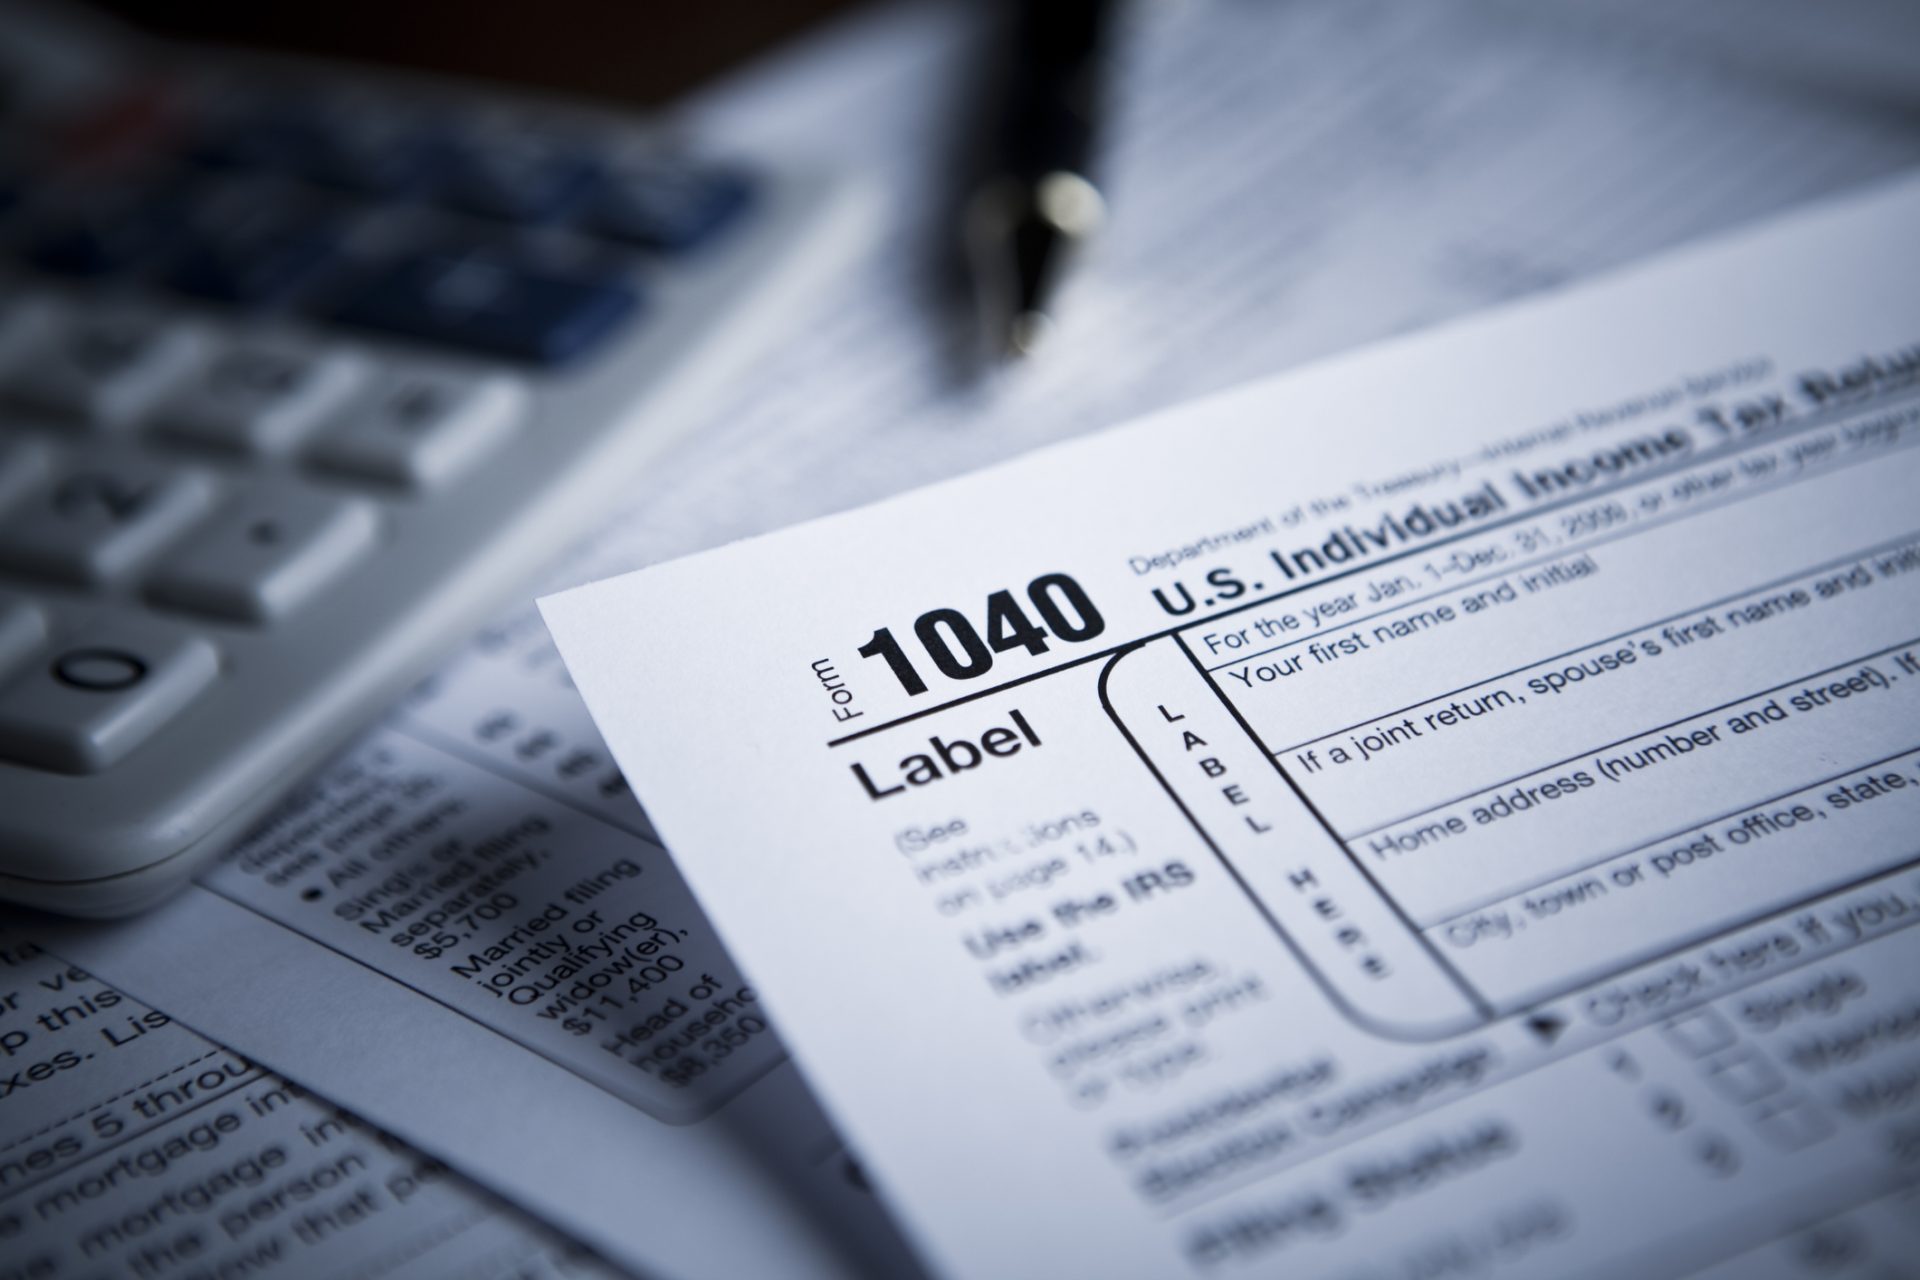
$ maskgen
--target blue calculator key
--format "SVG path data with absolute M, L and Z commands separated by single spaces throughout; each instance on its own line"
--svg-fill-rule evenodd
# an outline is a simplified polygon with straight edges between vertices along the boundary
M 536 225 L 553 222 L 566 216 L 593 191 L 601 173 L 592 158 L 572 152 L 510 142 L 497 144 L 480 144 L 448 151 L 438 182 L 436 202 L 463 212 L 507 222 Z
M 180 293 L 239 306 L 273 306 L 300 289 L 339 257 L 341 240 L 331 229 L 317 222 L 292 221 L 225 234 L 209 234 L 195 238 L 177 257 L 166 273 L 166 284 Z
M 406 127 L 368 126 L 341 122 L 315 132 L 298 155 L 295 166 L 300 175 L 317 184 L 373 198 L 400 199 L 414 195 L 427 185 L 444 162 L 447 147 L 436 135 Z
M 210 126 L 188 147 L 188 158 L 203 166 L 223 170 L 294 175 L 320 185 L 375 197 L 398 198 L 419 189 L 437 166 L 444 144 L 430 131 L 382 118 L 363 118 L 355 112 L 284 103 L 264 105 L 249 114 Z
M 679 253 L 695 249 L 730 225 L 751 203 L 755 187 L 750 176 L 737 168 L 662 163 L 635 167 L 611 174 L 601 185 L 588 225 L 600 234 L 662 252 Z
M 224 171 L 284 171 L 290 168 L 294 159 L 311 146 L 319 126 L 310 113 L 286 104 L 260 103 L 249 109 L 227 109 L 218 118 L 206 123 L 190 137 L 185 148 L 186 159 L 202 167 Z
M 37 219 L 24 241 L 24 258 L 35 267 L 51 273 L 93 279 L 117 275 L 146 267 L 156 256 L 175 243 L 187 220 L 181 203 L 163 192 L 115 192 L 86 198 Z
M 429 342 L 473 350 L 543 365 L 557 365 L 582 356 L 627 321 L 638 308 L 638 293 L 626 282 L 564 275 L 529 268 L 493 253 L 425 253 L 399 260 L 370 275 L 333 313 L 339 322 Z

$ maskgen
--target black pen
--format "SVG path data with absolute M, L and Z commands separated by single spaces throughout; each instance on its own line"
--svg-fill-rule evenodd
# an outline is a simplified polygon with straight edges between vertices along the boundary
M 988 345 L 999 353 L 1016 357 L 1032 353 L 1053 326 L 1047 309 L 1069 262 L 1104 220 L 1104 200 L 1089 175 L 1098 122 L 1104 108 L 1103 62 L 1106 30 L 1113 5 L 1106 0 L 1015 0 L 1011 52 L 988 175 L 966 203 L 963 232 Z

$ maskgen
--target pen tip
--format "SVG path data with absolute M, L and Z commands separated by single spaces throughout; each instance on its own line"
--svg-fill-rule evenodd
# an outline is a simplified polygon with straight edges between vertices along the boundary
M 1045 344 L 1054 326 L 1050 318 L 1039 311 L 1024 311 L 1014 316 L 1009 326 L 1007 338 L 1007 355 L 1017 358 L 1029 357 Z

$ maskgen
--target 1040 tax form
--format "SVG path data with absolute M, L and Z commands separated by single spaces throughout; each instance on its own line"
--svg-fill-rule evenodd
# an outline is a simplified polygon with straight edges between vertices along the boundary
M 1920 751 L 1920 256 L 1920 180 L 1908 179 L 1558 295 L 1378 347 L 860 510 L 547 598 L 542 611 L 594 716 L 696 894 L 773 1011 L 798 1061 L 932 1269 L 955 1276 L 1797 1275 L 1817 1261 L 1884 1276 L 1920 1254 Z

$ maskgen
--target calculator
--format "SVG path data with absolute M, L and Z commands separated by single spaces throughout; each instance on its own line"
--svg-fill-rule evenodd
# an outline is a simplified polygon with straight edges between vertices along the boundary
M 0 22 L 0 612 L 0 897 L 72 915 L 115 916 L 153 904 L 245 831 L 280 796 L 609 508 L 645 492 L 642 466 L 856 239 L 860 205 L 835 178 L 789 163 L 702 155 L 647 124 L 601 110 L 337 67 L 182 49 L 28 9 Z

